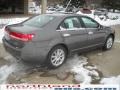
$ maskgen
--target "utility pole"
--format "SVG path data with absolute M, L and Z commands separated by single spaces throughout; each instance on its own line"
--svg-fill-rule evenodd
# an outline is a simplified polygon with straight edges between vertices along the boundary
M 47 9 L 47 0 L 42 0 L 42 3 L 41 14 L 45 14 Z

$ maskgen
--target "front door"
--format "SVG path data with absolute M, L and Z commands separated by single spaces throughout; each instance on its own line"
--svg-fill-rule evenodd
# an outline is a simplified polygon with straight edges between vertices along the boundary
M 87 32 L 84 27 L 83 29 L 81 26 L 81 25 L 80 21 L 77 16 L 73 17 L 70 17 L 65 19 L 60 26 L 61 33 L 64 39 L 64 41 L 71 50 L 73 51 L 80 50 L 78 49 L 82 48 L 86 46 L 87 38 Z
M 92 19 L 88 17 L 82 16 L 81 19 L 84 24 L 87 31 L 88 37 L 88 42 L 87 40 L 88 46 L 89 47 L 90 47 L 103 44 L 105 40 L 105 31 L 101 29 L 103 28 L 99 28 L 100 25 L 95 21 Z

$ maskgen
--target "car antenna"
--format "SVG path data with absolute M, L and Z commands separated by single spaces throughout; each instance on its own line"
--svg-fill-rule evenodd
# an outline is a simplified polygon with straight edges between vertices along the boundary
M 66 11 L 72 0 L 70 0 L 67 5 L 65 9 L 65 13 Z

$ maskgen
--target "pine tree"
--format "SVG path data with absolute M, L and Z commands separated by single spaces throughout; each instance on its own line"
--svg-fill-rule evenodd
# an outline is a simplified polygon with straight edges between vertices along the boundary
M 79 7 L 84 6 L 85 2 L 86 4 L 85 0 L 71 0 L 70 5 L 70 6 L 78 8 Z M 67 5 L 70 0 L 64 0 L 64 5 Z
M 116 9 L 120 9 L 120 1 L 118 0 L 103 0 L 102 5 L 104 7 L 108 9 L 109 11 L 109 9 L 113 9 L 113 13 L 115 10 Z

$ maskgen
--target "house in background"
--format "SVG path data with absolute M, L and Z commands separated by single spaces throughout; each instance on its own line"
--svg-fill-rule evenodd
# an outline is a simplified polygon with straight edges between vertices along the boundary
M 28 11 L 29 7 L 29 3 L 32 3 L 34 1 L 39 1 L 38 5 L 41 1 L 42 0 L 0 0 L 0 14 L 28 14 L 29 9 Z M 86 2 L 89 7 L 93 7 L 100 6 L 100 2 L 101 4 L 102 0 L 86 0 Z M 62 0 L 46 0 L 48 1 L 48 5 L 53 5 L 54 4 L 61 3 L 64 1 Z
M 30 2 L 31 3 L 34 1 L 40 1 L 41 3 L 41 0 L 0 0 L 0 14 L 27 14 L 28 12 Z M 55 3 L 59 3 L 63 0 L 48 0 L 48 5 Z
M 29 0 L 0 0 L 0 14 L 23 14 L 28 12 L 28 4 Z

